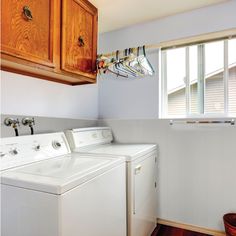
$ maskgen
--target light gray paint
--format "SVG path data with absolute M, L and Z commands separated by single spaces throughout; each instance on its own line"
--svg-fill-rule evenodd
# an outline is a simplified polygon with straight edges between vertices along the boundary
M 114 77 L 116 76 L 110 75 L 106 76 L 102 75 L 99 80 L 99 87 L 100 91 L 99 102 L 100 102 L 99 107 L 100 118 L 107 117 L 123 118 L 124 117 L 141 117 L 143 118 L 158 117 L 158 78 L 155 76 L 151 76 L 144 78 L 133 79 L 119 78 Z M 152 64 L 157 74 L 158 72 L 158 55 L 156 50 L 150 53 L 148 58 Z
M 97 120 L 74 119 L 63 118 L 59 118 L 45 117 L 34 116 L 35 120 L 35 124 L 34 128 L 35 134 L 43 133 L 47 133 L 63 131 L 69 129 L 76 128 L 89 127 L 96 126 L 97 124 Z M 8 117 L 17 118 L 18 118 L 20 122 L 24 117 L 32 117 L 30 116 L 11 115 L 3 114 L 5 115 L 1 115 L 1 137 L 11 137 L 15 135 L 14 131 L 12 127 L 8 127 L 4 125 L 4 119 Z M 30 131 L 29 127 L 21 125 L 20 123 L 19 131 L 19 135 L 29 135 Z
M 204 8 L 154 21 L 152 22 L 137 25 L 120 30 L 107 33 L 101 34 L 99 38 L 99 49 L 100 53 L 105 52 L 110 52 L 119 49 L 121 49 L 143 45 L 156 44 L 160 42 L 194 36 L 207 33 L 224 30 L 236 27 L 236 13 L 235 15 L 236 4 L 236 0 L 231 0 L 226 3 Z M 158 114 L 158 72 L 154 77 L 150 79 L 146 78 L 142 80 L 133 80 L 115 79 L 115 76 L 110 76 L 114 79 L 107 79 L 99 80 L 99 117 L 104 118 L 125 118 L 129 119 L 142 118 L 155 118 Z M 148 55 L 155 68 L 157 68 L 157 55 Z
M 77 119 L 81 118 L 90 119 L 97 118 L 98 114 L 98 88 L 96 84 L 91 85 L 71 86 L 48 81 L 38 79 L 30 77 L 12 73 L 1 71 L 1 114 L 12 114 L 23 115 L 28 114 L 28 115 L 52 117 L 73 118 Z
M 156 143 L 159 145 L 158 174 L 158 218 L 194 225 L 211 229 L 220 230 L 224 230 L 222 218 L 224 213 L 231 212 L 236 212 L 236 189 L 234 183 L 236 176 L 235 168 L 236 164 L 236 148 L 235 144 L 236 136 L 236 126 L 214 125 L 178 125 L 170 126 L 168 120 L 147 119 L 145 120 L 108 120 L 99 120 L 99 125 L 111 127 L 117 142 L 126 143 Z

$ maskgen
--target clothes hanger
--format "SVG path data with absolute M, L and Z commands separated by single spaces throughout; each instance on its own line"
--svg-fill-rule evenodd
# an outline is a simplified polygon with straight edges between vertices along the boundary
M 138 57 L 139 65 L 141 66 L 144 73 L 144 75 L 152 75 L 154 74 L 154 70 L 151 64 L 147 58 L 146 56 L 145 45 L 142 47 L 143 53 L 143 55 Z
M 129 76 L 135 76 L 135 73 L 134 73 L 129 70 L 123 65 L 124 59 L 119 59 L 119 50 L 117 53 L 118 61 L 119 62 L 115 64 L 116 71 L 117 70 L 128 75 Z
M 137 76 L 143 76 L 143 74 L 138 62 L 137 58 L 139 55 L 139 46 L 137 49 L 137 53 L 136 58 L 134 55 L 133 58 L 129 63 L 129 66 L 136 72 Z M 130 48 L 129 50 L 130 54 L 132 53 L 133 49 Z
M 130 67 L 130 62 L 132 62 L 134 58 L 132 58 L 130 54 L 131 50 L 129 49 L 125 49 L 125 57 L 123 63 L 122 63 L 125 68 L 135 77 L 139 76 L 138 75 L 136 70 L 131 66 Z
M 119 50 L 117 50 L 116 53 L 116 57 L 115 61 L 112 66 L 112 67 L 108 69 L 112 71 L 116 74 L 118 75 L 116 76 L 119 76 L 127 78 L 129 76 L 127 76 L 125 71 L 120 70 L 120 68 L 118 66 L 120 62 L 119 55 Z
M 151 64 L 146 56 L 145 46 L 142 46 L 137 48 L 137 55 L 134 54 L 132 48 L 126 49 L 123 52 L 123 56 L 124 57 L 120 58 L 120 51 L 118 50 L 113 54 L 111 59 L 103 56 L 104 55 L 100 55 L 97 62 L 97 66 L 99 73 L 104 72 L 102 73 L 110 72 L 118 76 L 125 77 L 125 78 L 132 77 L 138 77 L 148 75 L 152 75 L 154 74 L 154 70 Z M 142 49 L 142 55 L 140 52 Z
M 132 66 L 137 70 L 141 77 L 142 76 L 144 75 L 144 72 L 142 66 L 141 67 L 139 59 L 140 55 L 140 47 L 137 48 L 137 53 L 136 57 L 133 61 Z

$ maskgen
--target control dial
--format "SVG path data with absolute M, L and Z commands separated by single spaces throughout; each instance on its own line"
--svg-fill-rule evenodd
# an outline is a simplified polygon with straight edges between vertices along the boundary
M 36 151 L 38 151 L 42 148 L 41 147 L 38 143 L 37 145 L 35 145 L 33 149 Z
M 2 158 L 6 156 L 6 153 L 0 152 L 0 157 Z
M 18 154 L 18 150 L 15 148 L 11 150 L 10 153 L 12 155 L 17 155 Z
M 60 149 L 62 145 L 61 144 L 59 141 L 56 140 L 52 142 L 52 144 L 53 148 L 57 150 L 58 149 Z
M 111 135 L 109 131 L 107 130 L 103 130 L 102 133 L 103 138 L 109 138 Z

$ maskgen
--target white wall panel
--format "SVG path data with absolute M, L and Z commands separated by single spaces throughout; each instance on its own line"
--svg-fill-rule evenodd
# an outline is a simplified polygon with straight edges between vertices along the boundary
M 159 147 L 158 170 L 158 218 L 184 223 L 217 230 L 224 230 L 222 215 L 228 212 L 236 212 L 236 191 L 235 184 L 236 174 L 235 170 L 236 162 L 236 148 L 235 144 L 236 136 L 236 126 L 224 125 L 177 125 L 170 126 L 168 120 L 147 119 L 135 120 L 116 120 L 108 119 L 99 121 L 101 126 L 110 126 L 112 129 L 117 142 L 126 143 L 157 143 Z
M 97 118 L 98 111 L 97 96 L 98 96 L 97 85 L 91 85 L 71 86 L 48 81 L 38 79 L 16 74 L 7 72 L 1 71 L 1 114 L 25 115 L 40 116 L 52 117 L 75 118 Z

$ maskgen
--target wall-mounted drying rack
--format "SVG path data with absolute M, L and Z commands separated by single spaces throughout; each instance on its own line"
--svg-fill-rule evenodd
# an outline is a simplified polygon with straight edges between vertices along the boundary
M 99 75 L 109 73 L 115 74 L 118 77 L 128 78 L 143 77 L 147 75 L 153 75 L 154 71 L 151 65 L 146 56 L 146 50 L 150 50 L 159 49 L 164 50 L 170 48 L 175 48 L 192 45 L 221 40 L 231 39 L 236 37 L 236 28 L 231 29 L 217 32 L 195 36 L 191 37 L 168 41 L 160 42 L 156 44 L 150 45 L 145 45 L 141 47 L 135 47 L 123 50 L 118 50 L 108 53 L 99 54 L 97 58 L 97 70 Z M 144 51 L 140 53 L 140 49 Z M 141 64 L 140 61 L 140 56 L 141 54 Z
M 235 120 L 233 119 L 229 119 L 231 120 L 170 120 L 170 125 L 179 124 L 224 124 L 235 125 Z
M 186 46 L 190 46 L 192 45 L 205 43 L 215 41 L 234 38 L 236 37 L 236 27 L 231 29 L 205 34 L 203 34 L 196 36 L 190 37 L 167 41 L 160 42 L 156 44 L 153 44 L 145 45 L 145 49 L 148 50 L 160 49 L 176 48 Z M 107 53 L 99 54 L 98 57 L 102 56 L 107 57 L 113 57 L 116 52 L 115 50 L 115 52 L 111 52 Z M 133 49 L 132 47 L 133 53 L 137 53 L 138 47 L 134 47 Z M 122 51 L 124 50 L 119 50 Z

